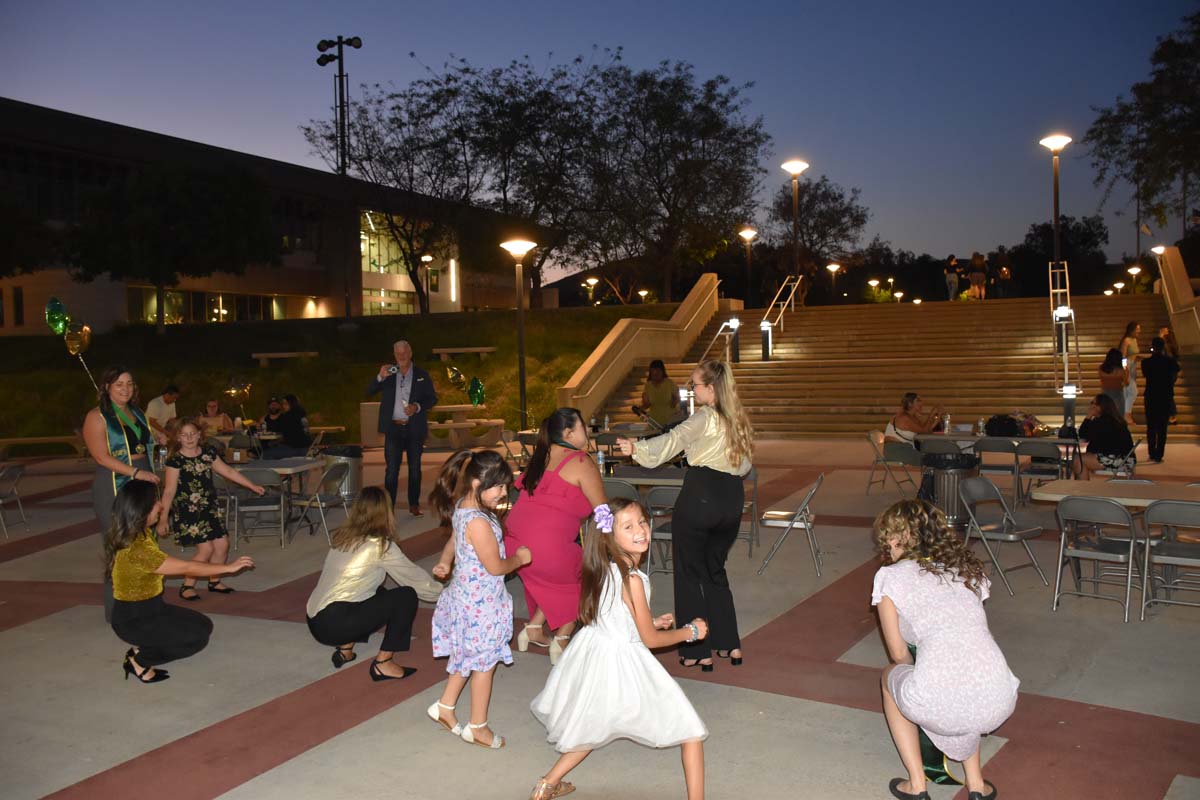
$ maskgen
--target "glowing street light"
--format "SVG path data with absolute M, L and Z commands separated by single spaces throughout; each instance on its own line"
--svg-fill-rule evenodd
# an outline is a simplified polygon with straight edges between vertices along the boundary
M 913 298 L 912 303 L 916 305 L 920 305 L 922 303 L 922 299 L 920 298 Z
M 646 298 L 649 293 L 647 289 L 642 289 L 637 292 L 638 296 L 641 298 L 641 302 L 644 303 L 646 302 Z
M 599 279 L 595 277 L 590 277 L 585 280 L 586 287 L 588 292 L 589 304 L 593 303 L 594 299 L 594 292 L 595 288 L 599 282 Z
M 1042 139 L 1039 143 L 1052 152 L 1053 176 L 1053 212 L 1054 234 L 1054 259 L 1055 263 L 1061 262 L 1061 245 L 1059 199 L 1059 153 L 1073 140 L 1064 134 L 1053 134 Z
M 798 211 L 799 202 L 798 193 L 798 177 L 811 166 L 806 162 L 798 159 L 793 159 L 783 163 L 781 167 L 791 175 L 792 183 L 793 229 L 793 274 L 798 276 L 800 272 L 800 261 Z
M 748 308 L 753 307 L 751 298 L 753 293 L 752 268 L 752 241 L 757 235 L 757 231 L 748 225 L 741 230 L 738 235 L 744 240 L 746 252 L 746 294 L 745 301 Z
M 880 282 L 878 279 L 869 279 L 868 284 L 872 289 L 876 289 L 879 286 Z
M 841 265 L 834 263 L 826 264 L 826 269 L 831 273 L 831 293 L 836 301 L 836 277 L 838 272 L 841 268 Z
M 901 301 L 904 295 L 904 291 L 896 291 L 894 294 L 897 300 L 897 303 Z
M 1120 282 L 1114 282 L 1113 286 L 1119 294 L 1124 287 L 1125 287 L 1126 283 L 1118 281 Z
M 504 242 L 499 245 L 513 256 L 515 264 L 518 352 L 519 403 L 522 429 L 528 428 L 528 419 L 526 399 L 526 377 L 524 323 L 524 282 L 522 261 L 526 254 L 537 246 L 535 242 L 517 239 Z
M 1150 249 L 1153 254 L 1160 256 L 1165 253 L 1165 247 L 1161 245 L 1157 245 Z
M 1135 265 L 1130 267 L 1125 271 L 1136 279 L 1136 276 L 1142 271 L 1140 266 Z
M 1112 296 L 1114 293 L 1112 289 L 1107 289 L 1102 293 L 1106 296 Z

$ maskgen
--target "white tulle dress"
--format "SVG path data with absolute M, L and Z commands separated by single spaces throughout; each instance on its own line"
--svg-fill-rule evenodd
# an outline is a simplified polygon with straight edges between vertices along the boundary
M 560 660 L 549 675 L 544 689 L 531 703 L 531 712 L 546 728 L 548 741 L 560 752 L 593 750 L 623 737 L 653 748 L 674 747 L 686 741 L 707 739 L 708 731 L 678 683 L 666 671 L 640 639 L 632 613 L 622 599 L 619 568 L 614 564 L 602 591 L 596 619 L 576 633 Z M 648 601 L 651 589 L 647 575 L 635 570 L 629 579 L 642 581 Z

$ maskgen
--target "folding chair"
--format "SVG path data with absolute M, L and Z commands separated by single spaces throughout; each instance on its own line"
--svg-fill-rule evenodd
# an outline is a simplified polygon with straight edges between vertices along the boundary
M 1017 504 L 1020 494 L 1018 476 L 1020 466 L 1017 454 L 1017 442 L 1011 438 L 986 436 L 977 440 L 972 447 L 974 453 L 980 457 L 979 472 L 983 474 L 1007 475 L 1013 480 L 1013 503 Z M 984 457 L 985 453 L 1001 454 L 1008 457 L 1000 460 L 989 461 Z
M 1124 605 L 1124 622 L 1129 622 L 1129 612 L 1138 537 L 1134 521 L 1129 511 L 1115 500 L 1095 497 L 1066 497 L 1058 503 L 1056 514 L 1060 528 L 1060 542 L 1052 610 L 1056 612 L 1062 595 L 1074 595 L 1115 601 Z M 1125 580 L 1121 582 L 1106 579 L 1099 569 L 1100 563 L 1125 565 Z M 1062 568 L 1066 562 L 1071 568 L 1076 591 L 1062 590 Z M 1099 589 L 1101 584 L 1125 585 L 1124 601 L 1119 597 L 1100 593 Z M 1116 526 L 1128 531 L 1127 540 L 1103 537 L 1102 530 L 1105 526 Z M 1080 560 L 1093 560 L 1094 572 L 1091 578 L 1083 578 L 1080 573 Z M 1095 532 L 1095 540 L 1086 540 L 1080 535 L 1079 526 L 1091 526 Z M 1081 591 L 1084 581 L 1091 583 L 1095 591 L 1090 592 Z
M 814 520 L 810 507 L 812 501 L 824 480 L 823 472 L 806 492 L 804 498 L 795 511 L 769 510 L 761 516 L 761 526 L 784 529 L 774 544 L 757 572 L 759 576 L 763 574 L 774 556 L 792 530 L 799 527 L 805 531 L 817 576 L 821 576 L 822 555 L 816 536 Z
M 613 478 L 603 478 L 602 483 L 606 497 L 610 499 L 623 498 L 641 502 L 641 496 L 636 487 L 624 480 Z
M 247 531 L 270 527 L 275 528 L 275 522 L 261 524 L 260 519 L 263 515 L 275 514 L 278 518 L 278 530 L 281 548 L 286 546 L 286 525 L 288 513 L 288 499 L 285 478 L 269 469 L 244 469 L 241 474 L 252 482 L 262 486 L 266 489 L 266 493 L 260 497 L 239 489 L 234 507 L 237 518 L 236 526 L 239 530 L 239 538 L 253 538 Z M 245 515 L 253 518 L 255 524 L 247 526 L 244 521 Z
M 886 481 L 890 476 L 903 495 L 904 491 L 900 481 L 892 470 L 893 466 L 903 471 L 904 480 L 916 491 L 917 485 L 908 470 L 909 466 L 920 467 L 919 453 L 910 444 L 894 442 L 886 442 L 883 433 L 873 429 L 865 434 L 875 454 L 866 490 L 867 495 L 874 484 L 879 483 L 886 489 Z M 881 466 L 884 470 L 884 475 L 878 480 L 874 480 L 874 475 Z
M 647 555 L 647 576 L 652 575 L 656 572 L 670 573 L 673 567 L 668 567 L 672 546 L 671 518 L 681 487 L 659 486 L 651 488 L 647 494 L 647 508 L 650 514 L 651 532 L 651 540 Z M 658 546 L 660 566 L 655 567 L 654 551 Z
M 326 431 L 318 431 L 313 437 L 306 455 L 307 458 L 317 458 L 320 454 L 320 445 L 323 440 Z
M 503 448 L 505 459 L 511 461 L 514 467 L 519 471 L 524 471 L 527 462 L 523 448 L 517 440 L 517 433 L 509 429 L 502 429 L 501 444 Z M 514 453 L 513 444 L 516 441 L 516 448 Z
M 1122 466 L 1115 469 L 1108 469 L 1094 470 L 1091 474 L 1111 477 L 1134 478 L 1136 467 L 1136 451 L 1144 439 L 1138 439 L 1134 444 L 1130 451 L 1125 455 Z
M 1148 534 L 1154 525 L 1162 526 L 1162 538 L 1144 547 L 1143 589 L 1140 619 L 1144 620 L 1147 607 L 1156 603 L 1200 607 L 1200 603 L 1170 598 L 1173 591 L 1185 591 L 1200 592 L 1200 571 L 1186 571 L 1180 574 L 1180 570 L 1200 570 L 1200 543 L 1178 541 L 1178 528 L 1200 529 L 1200 502 L 1161 500 L 1152 503 L 1145 509 L 1144 524 Z M 1161 567 L 1163 571 L 1161 580 L 1164 592 L 1164 598 L 1156 597 L 1154 567 Z
M 965 451 L 952 439 L 931 438 L 919 441 L 917 449 L 921 455 L 933 454 L 959 455 Z
M 750 482 L 750 491 L 747 498 L 743 504 L 743 515 L 749 514 L 749 527 L 744 533 L 739 529 L 738 539 L 744 539 L 748 541 L 749 548 L 748 557 L 752 558 L 754 548 L 759 542 L 759 535 L 760 531 L 759 524 L 758 497 L 758 477 L 757 468 L 752 466 L 751 471 L 745 476 L 744 481 Z
M 341 485 L 345 480 L 349 472 L 349 465 L 343 462 L 333 464 L 324 472 L 310 496 L 295 503 L 295 507 L 304 509 L 303 513 L 296 523 L 296 527 L 307 523 L 309 527 L 309 535 L 313 535 L 315 528 L 315 521 L 309 519 L 309 514 L 313 507 L 317 510 L 329 544 L 333 544 L 324 510 L 340 505 L 348 516 L 349 509 L 346 497 L 341 492 Z
M 1067 465 L 1058 444 L 1034 439 L 1021 441 L 1017 444 L 1015 457 L 1018 465 L 1016 480 L 1017 488 L 1016 503 L 1026 503 L 1035 484 L 1040 485 L 1051 480 L 1064 478 Z M 1022 457 L 1027 457 L 1031 460 L 1028 465 L 1020 464 Z
M 225 525 L 227 534 L 235 549 L 238 549 L 236 530 L 236 515 L 233 511 L 237 501 L 237 495 L 234 489 L 234 484 L 227 481 L 214 471 L 212 476 L 218 502 L 218 510 Z
M 1010 596 L 1014 596 L 1014 592 L 1003 568 L 989 542 L 1019 542 L 1024 548 L 1029 558 L 1028 562 L 1009 569 L 1033 566 L 1045 586 L 1050 586 L 1027 541 L 1037 538 L 1043 531 L 1042 526 L 1022 525 L 1017 522 L 998 488 L 987 477 L 974 477 L 960 481 L 959 494 L 968 515 L 968 524 L 963 544 L 969 545 L 972 535 L 977 535 L 982 543 Z M 982 522 L 979 503 L 998 502 L 1001 513 L 999 519 Z
M 4 509 L 5 504 L 15 500 L 22 522 L 28 533 L 30 529 L 28 520 L 24 512 L 18 489 L 18 485 L 25 472 L 25 464 L 15 464 L 0 468 L 0 528 L 3 528 L 5 538 L 9 538 L 9 534 Z

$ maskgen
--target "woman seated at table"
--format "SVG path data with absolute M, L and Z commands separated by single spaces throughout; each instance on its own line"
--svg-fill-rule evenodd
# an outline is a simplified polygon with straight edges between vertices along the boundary
M 280 441 L 266 448 L 263 454 L 263 459 L 278 459 L 306 455 L 313 440 L 307 431 L 307 419 L 304 410 L 295 395 L 290 394 L 283 397 L 282 412 L 276 419 L 267 422 L 267 429 L 282 436 Z
M 648 416 L 664 428 L 676 417 L 679 407 L 679 395 L 678 388 L 667 376 L 664 361 L 656 359 L 649 364 L 647 380 L 641 396 L 642 408 Z
M 1108 351 L 1104 360 L 1099 366 L 1098 371 L 1099 380 L 1102 393 L 1111 398 L 1120 416 L 1124 416 L 1128 411 L 1125 407 L 1124 388 L 1128 383 L 1128 372 L 1122 365 L 1122 355 L 1119 349 L 1113 348 Z
M 1129 453 L 1133 448 L 1132 436 L 1112 397 L 1107 394 L 1099 394 L 1089 404 L 1087 416 L 1079 428 L 1079 439 L 1087 441 L 1087 450 L 1074 464 L 1076 478 L 1091 471 L 1124 469 L 1136 462 L 1136 456 Z
M 198 418 L 204 427 L 205 435 L 209 436 L 222 433 L 228 433 L 233 431 L 233 422 L 227 414 L 220 410 L 218 401 L 211 399 L 206 402 L 204 413 Z
M 918 393 L 908 392 L 903 396 L 900 409 L 897 415 L 890 420 L 884 431 L 885 439 L 914 444 L 918 434 L 934 432 L 940 428 L 942 414 L 945 412 L 939 405 L 927 414 L 924 410 L 923 400 Z

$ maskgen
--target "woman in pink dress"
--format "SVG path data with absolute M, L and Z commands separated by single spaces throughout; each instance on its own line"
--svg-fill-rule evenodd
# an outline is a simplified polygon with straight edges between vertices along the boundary
M 533 562 L 517 571 L 524 587 L 530 620 L 518 636 L 518 649 L 524 653 L 531 644 L 549 648 L 552 664 L 556 662 L 575 625 L 580 595 L 582 552 L 578 540 L 581 523 L 606 499 L 599 470 L 587 453 L 588 435 L 579 410 L 561 407 L 542 422 L 538 441 L 527 468 L 515 484 L 521 493 L 505 520 L 505 546 L 509 552 L 526 545 L 534 555 Z

